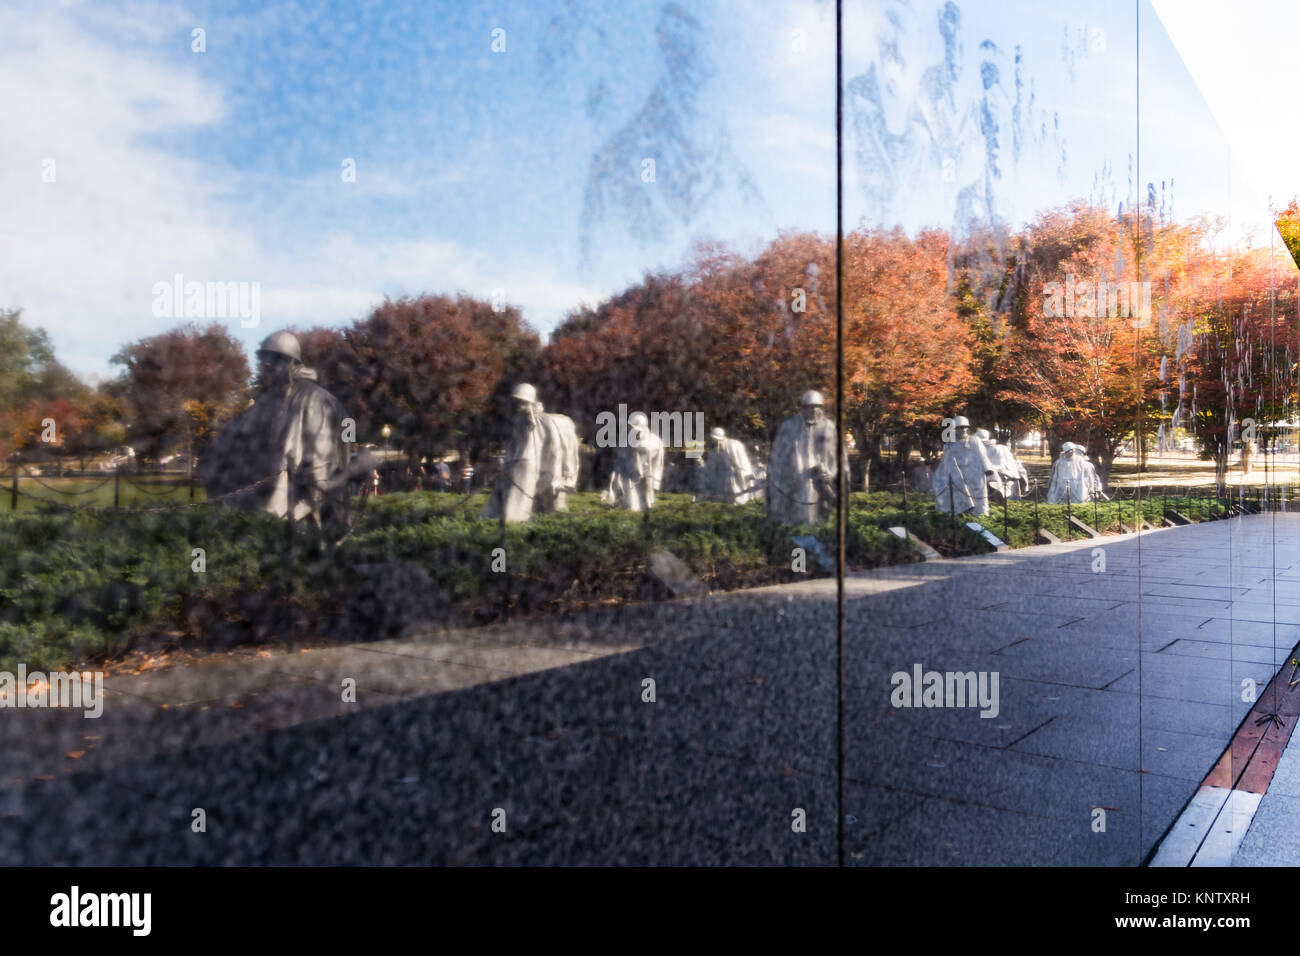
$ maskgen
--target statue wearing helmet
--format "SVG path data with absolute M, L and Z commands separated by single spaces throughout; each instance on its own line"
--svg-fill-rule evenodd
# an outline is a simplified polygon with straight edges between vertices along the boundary
M 800 412 L 781 423 L 773 446 L 766 491 L 767 512 L 774 520 L 793 525 L 811 524 L 823 519 L 834 509 L 836 500 L 835 480 L 838 473 L 837 446 L 838 440 L 834 423 L 824 413 L 824 399 L 820 392 L 810 391 L 802 395 Z
M 964 416 L 956 416 L 951 422 L 954 439 L 945 442 L 942 459 L 934 474 L 932 488 L 938 511 L 960 514 L 969 513 L 983 516 L 989 513 L 988 485 L 990 481 L 996 480 L 997 470 L 983 441 L 972 435 L 969 420 Z
M 1078 443 L 1066 442 L 1061 447 L 1061 453 L 1053 467 L 1046 499 L 1049 504 L 1059 504 L 1067 502 L 1082 503 L 1097 499 L 1107 500 L 1101 481 L 1092 463 L 1087 456 L 1087 449 Z
M 975 436 L 982 441 L 997 473 L 989 483 L 990 487 L 1009 500 L 1019 500 L 1027 495 L 1031 486 L 1029 477 L 1024 465 L 1016 459 L 1013 451 L 1009 445 L 1000 443 L 984 429 L 979 429 Z
M 510 395 L 514 406 L 514 428 L 502 464 L 502 472 L 481 517 L 503 519 L 508 522 L 527 521 L 533 512 L 567 512 L 567 492 L 576 489 L 578 473 L 578 442 L 575 425 L 570 418 L 560 414 L 546 413 L 532 384 L 519 383 Z
M 709 451 L 701 476 L 701 488 L 696 500 L 742 504 L 748 502 L 753 494 L 754 474 L 748 455 L 742 442 L 727 437 L 723 428 L 714 428 L 711 433 Z
M 638 410 L 627 417 L 628 433 L 627 440 L 618 450 L 609 484 L 602 496 L 603 502 L 633 511 L 647 510 L 654 505 L 656 495 L 662 484 L 664 468 L 664 445 L 662 439 L 651 430 L 648 417 Z
M 335 397 L 315 383 L 315 373 L 303 366 L 300 343 L 292 333 L 282 330 L 269 336 L 259 348 L 254 402 L 216 437 L 202 457 L 201 474 L 209 497 L 235 494 L 227 500 L 234 506 L 296 519 L 305 518 L 319 527 L 324 519 L 341 518 L 345 491 L 341 476 L 346 474 L 348 455 L 342 439 L 343 410 Z

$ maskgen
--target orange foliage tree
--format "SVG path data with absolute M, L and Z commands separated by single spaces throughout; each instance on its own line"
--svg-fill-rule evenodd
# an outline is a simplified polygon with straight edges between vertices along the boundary
M 864 228 L 846 235 L 844 255 L 845 323 L 845 420 L 865 460 L 873 471 L 880 472 L 880 444 L 885 435 L 907 436 L 922 427 L 937 434 L 942 418 L 954 414 L 975 387 L 970 323 L 959 314 L 957 298 L 950 289 L 948 264 L 949 238 L 942 230 L 923 231 L 911 240 L 898 229 L 889 232 Z

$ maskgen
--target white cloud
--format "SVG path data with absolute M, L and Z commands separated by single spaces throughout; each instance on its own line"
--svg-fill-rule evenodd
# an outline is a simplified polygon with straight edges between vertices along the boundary
M 259 216 L 253 200 L 269 191 L 287 209 L 308 209 L 326 182 L 338 185 L 337 171 L 300 180 L 245 177 L 215 161 L 191 159 L 160 149 L 159 139 L 214 127 L 228 115 L 221 87 L 205 77 L 197 53 L 193 67 L 174 53 L 187 49 L 194 17 L 180 9 L 139 2 L 117 10 L 70 2 L 56 7 L 36 4 L 0 9 L 0 32 L 8 46 L 0 64 L 0 217 L 0 307 L 23 307 L 25 321 L 49 331 L 61 361 L 85 375 L 113 374 L 107 360 L 123 343 L 170 328 L 174 320 L 152 316 L 153 284 L 182 273 L 186 281 L 252 281 L 261 285 L 261 325 L 252 331 L 230 319 L 230 332 L 250 346 L 277 325 L 339 324 L 362 316 L 386 296 L 461 290 L 487 299 L 496 287 L 534 323 L 547 329 L 581 300 L 595 301 L 603 291 L 563 279 L 540 259 L 535 264 L 491 261 L 451 241 L 384 239 L 382 222 L 354 221 L 355 231 L 324 235 L 298 229 L 291 216 Z M 417 193 L 433 182 L 358 162 L 358 193 L 389 197 Z M 56 182 L 42 183 L 43 159 L 55 161 Z M 435 174 L 441 184 L 465 173 L 451 168 Z M 377 239 L 363 238 L 363 231 L 380 231 Z
M 10 7 L 0 10 L 0 31 L 9 45 L 0 70 L 0 191 L 7 199 L 0 207 L 0 285 L 6 306 L 23 306 L 27 320 L 50 331 L 61 359 L 77 369 L 104 371 L 109 351 L 125 339 L 157 330 L 149 309 L 151 284 L 178 271 L 211 273 L 215 279 L 231 269 L 225 251 L 243 246 L 242 230 L 218 216 L 215 195 L 225 186 L 220 172 L 165 153 L 148 142 L 152 135 L 216 123 L 225 113 L 220 91 L 188 70 L 163 66 L 94 38 L 88 27 L 106 28 L 104 11 L 71 3 L 60 7 Z M 121 22 L 125 36 L 140 36 L 133 18 Z M 54 182 L 42 181 L 49 160 L 53 162 Z M 170 19 L 161 12 L 149 22 L 157 24 Z

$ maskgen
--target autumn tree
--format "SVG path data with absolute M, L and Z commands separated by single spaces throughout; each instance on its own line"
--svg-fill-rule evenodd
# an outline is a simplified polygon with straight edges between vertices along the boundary
M 250 367 L 242 346 L 217 322 L 202 329 L 191 323 L 122 347 L 110 361 L 122 367 L 120 392 L 129 415 L 128 440 L 137 445 L 142 458 L 157 458 L 170 444 L 181 442 L 194 453 L 203 447 L 217 431 L 248 404 Z
M 494 310 L 493 304 L 464 295 L 426 295 L 385 301 L 367 317 L 342 330 L 312 329 L 300 334 L 306 362 L 316 368 L 321 385 L 333 392 L 356 423 L 358 441 L 379 442 L 383 425 L 391 426 L 393 443 L 410 451 L 432 454 L 454 446 L 477 458 L 509 432 L 510 390 L 530 371 L 540 348 L 539 338 L 513 306 Z
M 704 413 L 707 427 L 720 426 L 735 438 L 770 442 L 783 417 L 795 411 L 800 393 L 813 387 L 834 398 L 834 249 L 830 241 L 812 234 L 792 233 L 781 235 L 752 260 L 720 246 L 703 244 L 680 272 L 647 274 L 641 281 L 596 306 L 574 311 L 554 332 L 539 361 L 538 378 L 545 394 L 555 396 L 558 408 L 573 415 L 582 433 L 593 438 L 596 415 L 625 403 L 629 410 Z
M 958 311 L 956 297 L 949 291 L 948 234 L 937 230 L 924 231 L 911 239 L 898 228 L 891 231 L 864 227 L 844 237 L 845 419 L 870 470 L 881 471 L 880 446 L 885 435 L 901 435 L 923 426 L 937 433 L 942 419 L 961 406 L 975 385 L 970 325 Z
M 1103 479 L 1107 478 L 1117 449 L 1141 424 L 1155 382 L 1158 354 L 1156 328 L 1138 275 L 1149 275 L 1150 263 L 1139 272 L 1140 253 L 1133 222 L 1079 202 L 1040 214 L 1017 240 L 1016 279 L 1021 293 L 1011 300 L 1005 342 L 992 372 L 997 384 L 997 398 L 1021 417 L 1049 430 L 1054 450 L 1064 440 L 1083 442 L 1097 461 Z
M 1185 360 L 1178 366 L 1178 382 L 1170 381 L 1204 456 L 1215 461 L 1217 479 L 1222 483 L 1235 440 L 1252 438 L 1265 448 L 1275 436 L 1271 423 L 1294 416 L 1296 406 L 1295 357 L 1299 353 L 1297 337 L 1297 270 L 1291 257 L 1273 255 L 1266 249 L 1243 249 L 1216 256 L 1204 256 L 1180 344 Z
M 1293 197 L 1283 209 L 1275 213 L 1275 224 L 1282 240 L 1295 262 L 1300 266 L 1300 197 Z
M 74 411 L 89 394 L 89 389 L 56 359 L 48 337 L 43 329 L 27 327 L 21 320 L 21 310 L 0 310 L 0 454 L 4 455 L 40 444 L 44 420 L 54 419 L 56 435 L 62 428 L 77 432 Z

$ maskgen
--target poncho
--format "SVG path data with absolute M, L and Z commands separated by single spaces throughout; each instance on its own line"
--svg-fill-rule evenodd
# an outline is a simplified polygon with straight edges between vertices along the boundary
M 835 424 L 824 418 L 810 425 L 799 415 L 789 417 L 780 425 L 774 445 L 766 485 L 767 512 L 774 520 L 793 525 L 813 524 L 829 515 L 835 506 L 835 486 L 838 469 Z
M 226 502 L 241 509 L 266 511 L 280 517 L 288 517 L 290 494 L 294 500 L 293 518 L 319 517 L 333 485 L 347 466 L 347 451 L 342 440 L 343 409 L 335 397 L 313 382 L 314 374 L 304 368 L 290 384 L 267 388 L 215 438 L 201 457 L 199 471 L 209 498 L 230 495 Z
M 709 450 L 701 473 L 698 500 L 732 503 L 745 503 L 751 499 L 754 474 L 748 455 L 742 442 L 736 439 L 725 438 Z
M 942 512 L 969 513 L 984 515 L 989 513 L 988 496 L 988 480 L 997 471 L 983 442 L 971 435 L 945 444 L 942 459 L 934 474 L 932 488 L 938 510 Z

